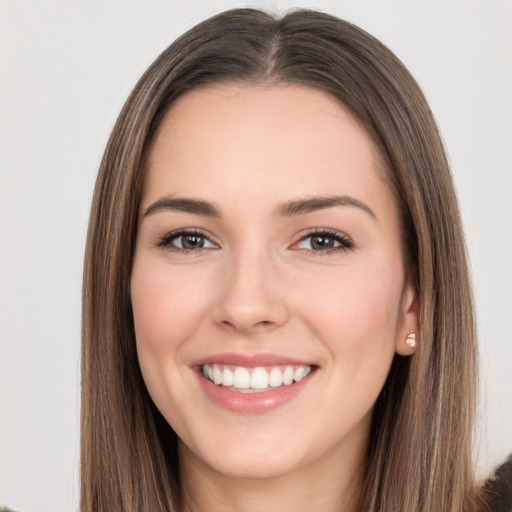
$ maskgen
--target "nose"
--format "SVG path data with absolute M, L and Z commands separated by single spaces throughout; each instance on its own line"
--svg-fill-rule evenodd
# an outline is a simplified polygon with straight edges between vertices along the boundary
M 286 303 L 286 288 L 280 276 L 280 271 L 270 255 L 261 253 L 248 255 L 247 253 L 232 257 L 227 264 L 227 270 L 221 278 L 218 301 L 214 309 L 214 321 L 223 327 L 246 335 L 276 328 L 285 324 L 289 316 L 289 310 Z

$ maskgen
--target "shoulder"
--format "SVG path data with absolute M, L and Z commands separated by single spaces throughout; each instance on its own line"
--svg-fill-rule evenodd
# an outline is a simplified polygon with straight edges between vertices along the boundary
M 487 507 L 487 512 L 512 512 L 512 455 L 510 455 L 506 461 L 500 466 L 496 470 L 493 476 L 486 480 L 482 489 L 483 497 Z

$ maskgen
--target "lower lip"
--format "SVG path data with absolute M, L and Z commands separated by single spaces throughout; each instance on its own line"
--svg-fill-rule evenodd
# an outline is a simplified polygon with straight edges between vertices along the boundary
M 236 392 L 215 384 L 203 377 L 199 368 L 196 372 L 201 386 L 204 391 L 209 398 L 218 405 L 232 412 L 247 414 L 261 414 L 272 411 L 281 407 L 295 399 L 305 388 L 308 384 L 316 371 L 312 372 L 306 377 L 297 383 L 277 388 L 271 388 L 267 391 L 262 391 L 251 393 Z

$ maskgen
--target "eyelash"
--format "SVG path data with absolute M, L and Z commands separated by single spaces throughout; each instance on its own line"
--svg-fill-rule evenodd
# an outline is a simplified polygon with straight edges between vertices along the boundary
M 317 237 L 320 238 L 327 238 L 339 243 L 339 246 L 321 250 L 307 249 L 302 249 L 310 253 L 318 255 L 326 255 L 342 251 L 347 251 L 354 248 L 354 243 L 350 238 L 338 231 L 330 229 L 313 229 L 299 239 L 293 246 L 295 247 L 309 238 Z
M 181 237 L 190 236 L 195 236 L 207 240 L 213 244 L 209 239 L 202 231 L 195 229 L 186 229 L 170 232 L 162 236 L 155 244 L 156 247 L 159 247 L 170 251 L 174 251 L 182 253 L 191 253 L 209 249 L 202 247 L 193 249 L 183 248 L 178 247 L 171 245 L 173 241 Z
M 298 241 L 293 244 L 292 248 L 297 246 L 305 241 L 309 238 L 317 237 L 331 239 L 340 246 L 319 250 L 309 249 L 302 249 L 307 252 L 318 255 L 325 255 L 341 251 L 347 251 L 353 249 L 354 245 L 350 238 L 338 231 L 329 229 L 314 229 L 301 237 Z M 185 229 L 167 233 L 162 236 L 154 245 L 157 247 L 171 251 L 179 252 L 184 254 L 189 253 L 196 253 L 200 251 L 210 249 L 210 247 L 202 247 L 190 249 L 177 247 L 172 245 L 173 241 L 185 236 L 195 236 L 203 239 L 214 245 L 216 245 L 202 231 L 195 229 Z

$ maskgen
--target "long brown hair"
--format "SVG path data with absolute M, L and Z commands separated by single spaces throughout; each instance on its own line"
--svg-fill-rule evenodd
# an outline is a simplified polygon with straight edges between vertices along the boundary
M 413 78 L 393 53 L 369 34 L 349 23 L 326 14 L 300 9 L 279 18 L 258 10 L 240 9 L 219 14 L 194 27 L 163 52 L 144 74 L 129 97 L 113 129 L 100 167 L 91 212 L 84 269 L 83 312 L 81 451 L 81 510 L 98 512 L 125 511 L 177 511 L 181 507 L 175 433 L 154 407 L 142 379 L 136 354 L 129 286 L 146 152 L 159 123 L 176 98 L 194 88 L 217 82 L 252 84 L 296 83 L 326 91 L 346 106 L 361 121 L 379 149 L 402 215 L 404 249 L 409 268 L 416 276 L 421 305 L 419 350 L 411 359 L 396 356 L 388 378 L 374 409 L 363 499 L 364 511 L 474 511 L 471 446 L 476 387 L 477 355 L 473 307 L 462 230 L 453 183 L 439 133 L 424 96 Z

